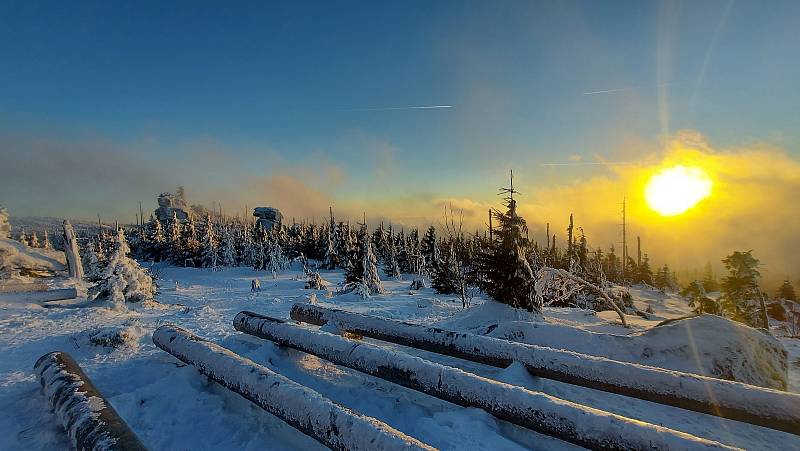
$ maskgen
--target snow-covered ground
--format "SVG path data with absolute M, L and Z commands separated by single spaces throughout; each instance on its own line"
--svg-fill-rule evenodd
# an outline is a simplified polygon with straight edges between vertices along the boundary
M 444 449 L 569 449 L 575 446 L 496 419 L 480 409 L 463 408 L 396 385 L 235 331 L 231 320 L 243 309 L 286 319 L 294 302 L 306 302 L 314 294 L 318 304 L 426 324 L 441 322 L 466 329 L 460 302 L 455 297 L 436 295 L 429 289 L 409 293 L 409 281 L 383 281 L 389 293 L 365 300 L 349 295 L 331 297 L 305 289 L 301 271 L 281 273 L 276 279 L 242 267 L 214 272 L 206 269 L 166 268 L 161 274 L 159 301 L 167 305 L 159 309 L 139 309 L 121 312 L 103 308 L 45 309 L 37 305 L 0 304 L 0 423 L 0 450 L 66 449 L 66 436 L 52 416 L 31 369 L 37 357 L 57 349 L 71 354 L 149 449 L 323 449 L 318 443 L 235 394 L 209 380 L 152 344 L 150 335 L 160 324 L 171 323 L 189 329 L 359 412 L 374 417 L 430 445 Z M 800 437 L 763 428 L 530 376 L 519 364 L 501 369 L 381 342 L 382 346 L 400 349 L 427 359 L 573 401 L 744 448 L 785 450 L 800 448 Z M 614 323 L 619 320 L 612 312 L 596 315 L 575 309 L 549 309 L 544 313 L 549 322 L 596 332 L 625 334 L 631 332 Z M 634 331 L 653 327 L 660 319 L 684 316 L 689 310 L 681 299 L 645 290 L 633 290 L 636 304 L 643 309 L 651 305 L 658 320 L 628 317 Z M 785 339 L 790 361 L 790 391 L 800 391 L 800 341 Z M 115 348 L 98 345 L 109 332 L 123 331 L 122 345 Z M 340 272 L 325 272 L 322 277 L 335 284 L 342 280 Z M 250 280 L 261 279 L 261 293 L 250 293 Z M 473 305 L 479 308 L 484 300 L 475 298 Z

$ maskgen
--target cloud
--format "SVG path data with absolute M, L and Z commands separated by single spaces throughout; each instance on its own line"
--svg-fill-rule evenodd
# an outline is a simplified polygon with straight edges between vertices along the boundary
M 716 149 L 700 133 L 683 130 L 669 140 L 657 163 L 609 167 L 609 175 L 597 175 L 568 184 L 525 188 L 532 196 L 520 200 L 520 211 L 527 219 L 537 237 L 543 242 L 542 224 L 548 220 L 562 241 L 570 212 L 574 212 L 577 225 L 584 228 L 591 244 L 605 248 L 613 244 L 619 249 L 622 200 L 626 197 L 629 246 L 629 254 L 635 255 L 635 237 L 641 235 L 644 249 L 659 264 L 667 263 L 678 269 L 702 267 L 707 261 L 719 265 L 719 260 L 734 250 L 752 250 L 763 263 L 762 272 L 769 283 L 787 277 L 796 278 L 800 260 L 800 253 L 788 251 L 795 248 L 800 218 L 800 210 L 793 206 L 795 197 L 800 193 L 800 161 L 783 150 L 761 144 L 725 149 Z M 712 195 L 684 214 L 669 218 L 658 215 L 647 206 L 643 194 L 643 187 L 650 176 L 660 169 L 676 165 L 702 167 L 711 177 L 714 183 Z

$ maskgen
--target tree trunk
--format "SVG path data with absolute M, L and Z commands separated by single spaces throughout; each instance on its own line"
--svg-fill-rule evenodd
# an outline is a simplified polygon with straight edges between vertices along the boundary
M 69 275 L 72 278 L 82 279 L 84 276 L 84 271 L 82 266 L 82 262 L 80 258 L 76 237 L 72 226 L 68 220 L 64 220 L 63 225 L 65 252 L 68 265 Z
M 559 399 L 546 394 L 482 377 L 406 354 L 324 332 L 300 327 L 283 321 L 249 312 L 241 312 L 234 318 L 234 325 L 237 330 L 312 354 L 337 364 L 345 366 L 465 407 L 478 407 L 503 420 L 591 449 L 627 450 L 632 449 L 728 449 L 725 445 L 672 430 Z
M 66 431 L 74 449 L 83 450 L 93 450 L 112 449 L 124 451 L 142 451 L 146 449 L 136 436 L 84 373 L 79 366 L 68 354 L 61 352 L 52 352 L 41 357 L 34 366 L 34 370 L 38 376 L 47 400 Z
M 800 395 L 729 381 L 676 371 L 624 362 L 562 350 L 519 343 L 483 336 L 446 330 L 298 303 L 293 306 L 290 315 L 294 320 L 320 325 L 331 322 L 340 329 L 364 336 L 499 367 L 506 367 L 514 361 L 522 363 L 530 373 L 541 377 L 731 419 L 800 435 Z
M 0 293 L 0 301 L 9 302 L 41 302 L 62 300 L 73 299 L 77 297 L 77 292 L 76 288 L 67 288 L 63 289 L 55 289 L 43 291 L 32 291 L 8 292 Z
M 186 363 L 195 366 L 200 372 L 227 388 L 237 393 L 288 424 L 334 450 L 432 450 L 433 448 L 373 418 L 359 414 L 335 403 L 316 392 L 248 359 L 242 357 L 225 348 L 197 336 L 179 327 L 166 325 L 158 328 L 153 334 L 153 341 L 155 345 Z

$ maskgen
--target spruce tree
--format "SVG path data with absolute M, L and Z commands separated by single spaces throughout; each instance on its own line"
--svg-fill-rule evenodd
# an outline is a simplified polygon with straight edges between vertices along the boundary
M 443 254 L 440 264 L 437 266 L 433 275 L 431 284 L 435 291 L 440 294 L 450 294 L 457 293 L 460 287 L 459 282 L 459 264 L 453 244 L 451 242 Z
M 783 281 L 783 282 L 779 288 L 776 295 L 777 298 L 797 302 L 798 299 L 793 286 L 790 281 L 787 279 Z
M 152 278 L 137 262 L 129 257 L 130 249 L 125 239 L 124 232 L 120 227 L 117 233 L 112 252 L 102 273 L 98 284 L 89 290 L 89 294 L 95 299 L 106 299 L 117 306 L 121 306 L 128 302 L 136 303 L 152 299 L 155 289 Z
M 218 268 L 218 250 L 217 239 L 215 235 L 213 223 L 210 214 L 206 216 L 203 228 L 203 236 L 201 244 L 201 259 L 203 267 L 210 268 L 215 272 Z
M 715 301 L 709 297 L 708 297 L 702 282 L 703 281 L 695 280 L 688 285 L 680 294 L 688 299 L 690 308 L 692 308 L 693 312 L 699 314 L 705 313 L 714 314 L 719 314 L 719 309 Z
M 182 265 L 195 267 L 200 266 L 199 262 L 201 254 L 201 245 L 198 239 L 196 227 L 193 215 L 189 215 L 187 222 L 183 230 L 183 237 L 182 241 L 183 247 L 183 252 L 180 264 Z
M 434 273 L 438 265 L 440 259 L 440 255 L 437 240 L 436 231 L 434 226 L 430 226 L 426 232 L 420 244 L 420 253 L 424 260 L 424 270 L 429 274 Z
M 639 283 L 643 283 L 652 286 L 654 285 L 653 274 L 649 264 L 649 258 L 647 252 L 643 256 L 642 261 L 637 270 L 637 278 Z
M 29 245 L 34 248 L 38 248 L 40 247 L 40 243 L 36 232 L 34 231 L 31 236 Z
M 161 261 L 164 259 L 166 238 L 165 237 L 163 228 L 160 220 L 156 217 L 151 220 L 151 225 L 148 230 L 147 243 L 149 258 L 154 261 Z
M 168 223 L 166 249 L 167 247 L 167 256 L 170 262 L 174 265 L 182 265 L 183 251 L 183 247 L 181 238 L 182 236 L 182 229 L 181 224 L 177 217 L 177 215 L 174 211 L 172 218 Z
M 506 194 L 505 200 L 506 212 L 492 209 L 492 215 L 497 224 L 491 231 L 492 238 L 487 248 L 480 257 L 480 288 L 497 301 L 510 305 L 515 308 L 523 308 L 529 311 L 541 312 L 542 305 L 534 299 L 534 275 L 531 267 L 525 257 L 527 252 L 523 248 L 523 238 L 527 230 L 526 221 L 517 214 L 517 204 L 512 195 L 517 193 L 513 188 L 513 178 L 511 188 L 501 189 L 501 194 Z
M 401 277 L 400 267 L 398 262 L 397 253 L 395 245 L 393 241 L 389 241 L 384 245 L 386 246 L 383 270 L 387 277 L 398 279 Z
M 229 267 L 233 267 L 237 266 L 237 253 L 235 244 L 233 227 L 230 223 L 222 227 L 222 239 L 220 249 L 221 262 L 223 266 Z
M 722 306 L 726 314 L 733 319 L 750 324 L 754 324 L 759 320 L 756 316 L 756 304 L 761 295 L 759 284 L 760 274 L 758 270 L 759 261 L 751 255 L 751 251 L 741 252 L 737 250 L 722 260 L 729 273 L 723 280 L 721 285 L 722 291 Z
M 383 289 L 378 272 L 377 265 L 377 259 L 372 249 L 372 244 L 365 225 L 363 225 L 359 234 L 355 253 L 353 254 L 351 266 L 345 270 L 346 291 L 356 291 L 363 296 L 383 293 Z
M 44 233 L 42 247 L 49 250 L 53 249 L 51 241 L 49 240 L 48 231 L 44 229 Z

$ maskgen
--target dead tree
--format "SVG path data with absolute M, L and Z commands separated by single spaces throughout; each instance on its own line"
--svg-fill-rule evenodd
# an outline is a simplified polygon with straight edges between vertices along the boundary
M 69 276 L 72 278 L 82 279 L 84 276 L 84 272 L 78 248 L 77 240 L 72 226 L 68 220 L 63 220 L 63 227 L 65 251 L 69 272 Z

